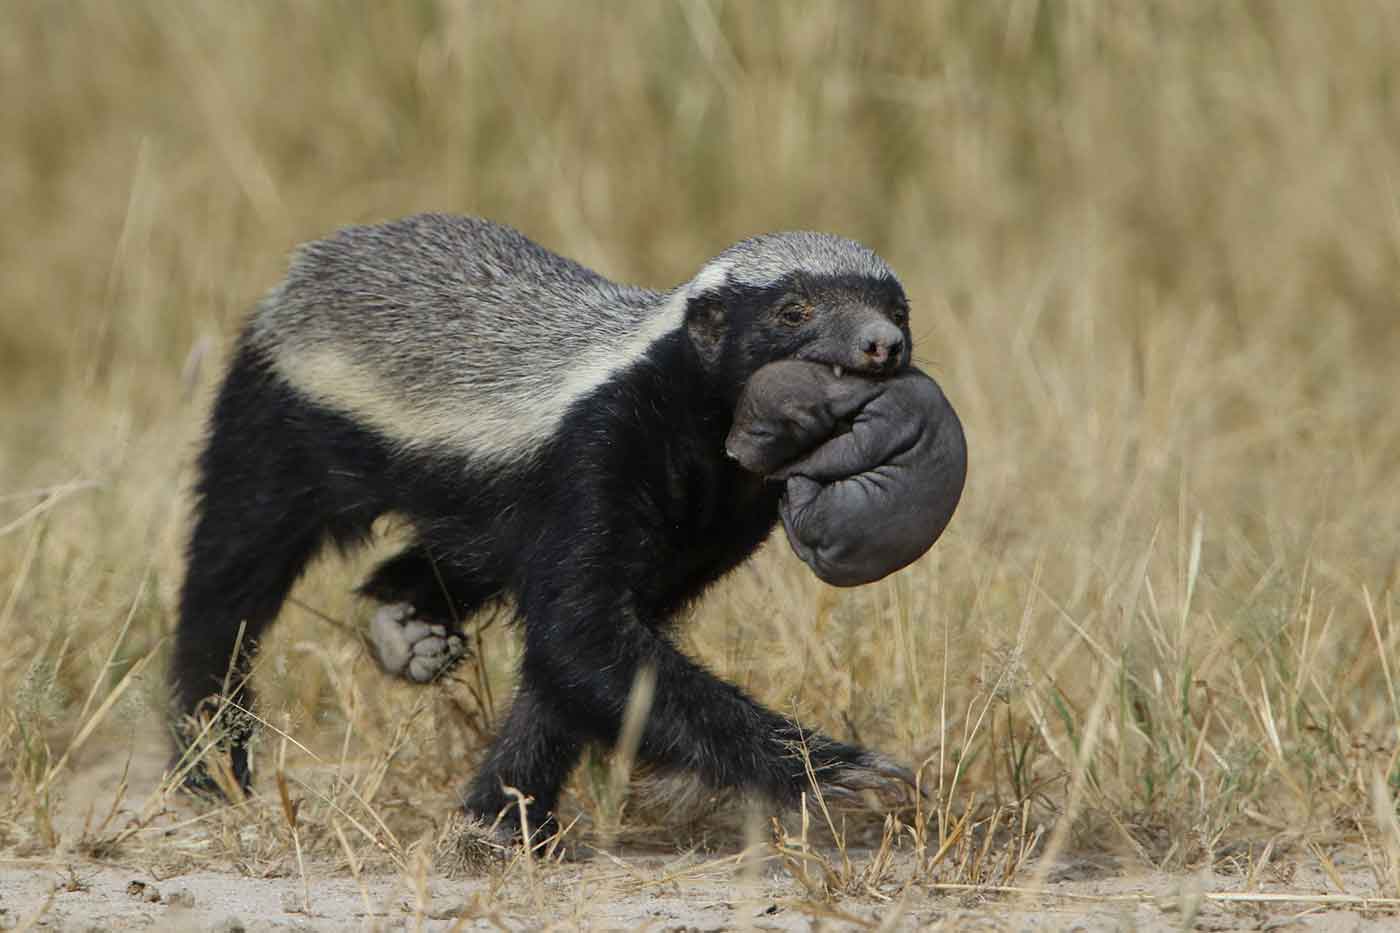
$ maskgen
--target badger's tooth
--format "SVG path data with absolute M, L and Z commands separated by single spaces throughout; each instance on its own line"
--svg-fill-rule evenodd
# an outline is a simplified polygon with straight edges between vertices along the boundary
M 838 379 L 842 377 L 843 373 L 842 367 L 838 365 L 834 365 L 833 370 L 835 375 Z

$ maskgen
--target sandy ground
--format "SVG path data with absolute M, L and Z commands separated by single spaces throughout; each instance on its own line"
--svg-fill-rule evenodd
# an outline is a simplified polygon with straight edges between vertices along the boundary
M 365 869 L 358 883 L 341 860 L 308 862 L 305 884 L 290 858 L 244 863 L 173 857 L 201 846 L 202 824 L 188 822 L 200 809 L 181 797 L 173 800 L 161 841 L 102 862 L 76 853 L 0 856 L 0 929 L 91 930 L 334 930 L 567 929 L 683 931 L 844 929 L 1105 930 L 1400 929 L 1400 914 L 1393 905 L 1361 903 L 1378 890 L 1375 873 L 1361 848 L 1330 848 L 1331 870 L 1346 888 L 1343 894 L 1316 857 L 1303 848 L 1280 850 L 1250 889 L 1242 860 L 1222 859 L 1215 870 L 1175 875 L 1136 865 L 1121 857 L 1086 854 L 1063 857 L 1049 873 L 1045 894 L 1029 897 L 1006 891 L 945 889 L 884 882 L 870 894 L 815 902 L 776 860 L 744 865 L 723 853 L 677 854 L 621 849 L 580 862 L 523 866 L 458 880 L 441 873 Z M 95 756 L 75 767 L 64 798 L 104 805 L 127 765 L 123 756 Z M 128 800 L 156 786 L 165 759 L 157 742 L 132 762 Z M 87 808 L 66 808 L 56 824 L 64 840 L 78 839 Z M 858 869 L 873 853 L 857 850 L 851 858 Z
M 1344 906 L 1296 902 L 1221 902 L 1205 899 L 1210 892 L 1239 890 L 1239 878 L 1144 874 L 1050 884 L 1052 896 L 1027 901 L 1010 896 L 911 890 L 904 899 L 847 898 L 826 907 L 803 901 L 791 880 L 766 873 L 754 878 L 663 880 L 676 863 L 650 856 L 546 870 L 533 886 L 521 881 L 517 892 L 491 892 L 491 880 L 431 878 L 421 893 L 400 877 L 365 878 L 364 891 L 349 877 L 328 877 L 328 866 L 311 868 L 309 909 L 298 877 L 257 878 L 201 870 L 157 881 L 137 866 L 10 862 L 0 869 L 0 929 L 35 926 L 55 930 L 348 930 L 535 929 L 539 928 L 676 931 L 744 929 L 769 930 L 850 929 L 886 924 L 886 929 L 1073 930 L 1273 929 L 1359 930 L 1400 928 L 1400 917 Z M 1300 884 L 1296 879 L 1287 889 L 1265 884 L 1266 894 L 1306 897 L 1324 892 L 1320 878 Z
M 340 863 L 309 863 L 306 882 L 289 866 L 262 878 L 232 870 L 196 869 L 169 874 L 149 865 L 48 858 L 0 859 L 0 929 L 93 930 L 333 930 L 566 929 L 682 931 L 851 929 L 1108 930 L 1400 929 L 1400 915 L 1392 905 L 1361 903 L 1359 895 L 1376 891 L 1375 880 L 1359 849 L 1333 851 L 1334 868 L 1351 895 L 1339 895 L 1315 860 L 1301 853 L 1275 860 L 1248 894 L 1245 876 L 1227 870 L 1178 874 L 1121 867 L 1114 858 L 1066 857 L 1052 872 L 1044 895 L 1033 897 L 998 891 L 960 891 L 888 884 L 869 896 L 843 897 L 831 903 L 814 902 L 776 862 L 746 866 L 718 856 L 601 853 L 584 862 L 547 865 L 467 879 L 393 872 L 365 873 L 358 883 Z M 871 853 L 854 852 L 857 865 Z

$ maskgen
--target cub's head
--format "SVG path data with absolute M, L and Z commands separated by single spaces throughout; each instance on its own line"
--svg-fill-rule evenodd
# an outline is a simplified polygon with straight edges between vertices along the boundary
M 871 249 L 838 236 L 810 232 L 768 234 L 740 242 L 709 262 L 683 290 L 686 300 L 685 327 L 704 363 L 736 397 L 750 376 L 763 365 L 782 359 L 799 359 L 825 364 L 839 370 L 886 376 L 907 366 L 912 350 L 907 296 L 891 269 Z

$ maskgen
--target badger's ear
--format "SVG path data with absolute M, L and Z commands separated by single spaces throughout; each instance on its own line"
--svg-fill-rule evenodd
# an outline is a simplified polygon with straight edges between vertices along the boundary
M 691 299 L 687 304 L 686 315 L 686 327 L 692 342 L 704 361 L 709 364 L 716 364 L 721 357 L 725 338 L 728 328 L 728 314 L 726 306 L 716 295 L 702 295 Z

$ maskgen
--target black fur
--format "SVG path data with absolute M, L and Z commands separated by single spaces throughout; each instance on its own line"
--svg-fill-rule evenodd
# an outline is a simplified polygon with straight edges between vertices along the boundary
M 673 646 L 668 628 L 679 610 L 754 552 L 776 524 L 779 489 L 738 467 L 723 451 L 735 403 L 749 375 L 765 362 L 798 354 L 830 334 L 839 310 L 814 324 L 783 324 L 773 308 L 796 294 L 810 302 L 843 288 L 865 314 L 896 322 L 904 348 L 889 368 L 907 364 L 910 340 L 899 285 L 812 281 L 720 295 L 718 308 L 691 308 L 686 326 L 657 341 L 643 359 L 575 404 L 539 455 L 511 469 L 484 469 L 463 452 L 405 451 L 346 417 L 314 405 L 278 378 L 251 340 L 241 341 L 217 402 L 200 468 L 197 508 L 173 665 L 179 713 L 195 715 L 233 670 L 229 693 L 245 709 L 253 699 L 241 679 L 259 639 L 307 563 L 327 541 L 347 546 L 364 538 L 377 515 L 393 512 L 409 520 L 417 542 L 376 569 L 361 591 L 379 600 L 412 602 L 419 612 L 449 622 L 503 596 L 513 598 L 524 632 L 524 658 L 515 703 L 464 799 L 467 811 L 489 820 L 510 803 L 506 786 L 529 795 L 531 825 L 548 826 L 562 786 L 587 743 L 613 743 L 638 670 L 654 667 L 657 687 L 638 756 L 652 766 L 693 771 L 715 788 L 761 793 L 781 803 L 795 803 L 807 780 L 790 743 L 805 739 L 817 771 L 832 774 L 876 760 L 859 748 L 807 732 L 712 675 Z M 249 781 L 245 730 L 233 730 L 230 745 L 238 780 Z M 240 622 L 245 625 L 242 655 L 230 666 Z

